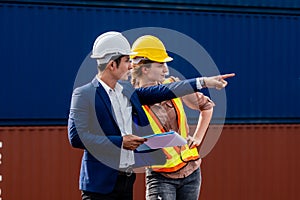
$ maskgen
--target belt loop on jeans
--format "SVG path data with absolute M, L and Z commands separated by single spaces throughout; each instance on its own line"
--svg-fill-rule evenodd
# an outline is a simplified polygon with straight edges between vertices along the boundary
M 132 166 L 128 166 L 127 168 L 120 168 L 119 171 L 119 175 L 127 175 L 125 176 L 129 177 L 134 173 L 133 168 Z

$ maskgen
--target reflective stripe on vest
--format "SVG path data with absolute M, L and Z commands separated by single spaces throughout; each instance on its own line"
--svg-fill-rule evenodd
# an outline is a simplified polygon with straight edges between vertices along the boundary
M 190 150 L 187 144 L 186 145 L 179 147 L 178 146 L 174 147 L 170 147 L 162 148 L 165 154 L 167 159 L 166 163 L 163 165 L 157 165 L 151 166 L 154 171 L 159 172 L 173 172 L 177 171 L 186 165 L 188 161 L 195 160 L 199 159 L 198 151 L 196 147 L 191 149 Z M 177 116 L 177 121 L 179 129 L 179 133 L 183 138 L 187 138 L 188 133 L 187 129 L 187 125 L 186 118 L 182 102 L 180 98 L 176 98 L 171 100 L 174 106 L 175 112 Z M 158 133 L 170 131 L 164 129 L 160 121 L 152 111 L 150 107 L 144 104 L 143 108 L 149 120 L 151 126 L 154 132 L 154 133 Z

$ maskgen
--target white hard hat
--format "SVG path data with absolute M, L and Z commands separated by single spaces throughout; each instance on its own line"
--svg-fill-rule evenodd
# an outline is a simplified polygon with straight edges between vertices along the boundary
M 121 33 L 113 31 L 110 31 L 105 33 L 98 36 L 94 43 L 91 58 L 93 58 L 97 59 L 97 63 L 100 64 L 106 63 L 110 61 L 110 60 L 113 56 L 122 55 L 133 55 L 137 54 L 131 51 L 129 42 L 127 40 Z

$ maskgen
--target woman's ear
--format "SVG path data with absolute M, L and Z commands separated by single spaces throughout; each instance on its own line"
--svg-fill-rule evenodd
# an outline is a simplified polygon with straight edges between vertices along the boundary
M 144 67 L 142 67 L 141 72 L 142 70 L 142 74 L 147 74 L 148 73 L 150 68 Z

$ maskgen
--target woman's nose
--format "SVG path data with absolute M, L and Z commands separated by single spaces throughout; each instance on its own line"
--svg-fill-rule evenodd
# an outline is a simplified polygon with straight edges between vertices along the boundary
M 166 63 L 164 63 L 163 66 L 163 71 L 164 73 L 168 73 L 169 69 L 168 71 L 168 67 Z

